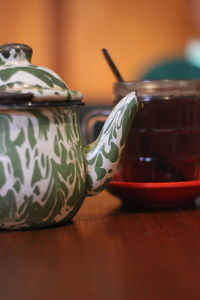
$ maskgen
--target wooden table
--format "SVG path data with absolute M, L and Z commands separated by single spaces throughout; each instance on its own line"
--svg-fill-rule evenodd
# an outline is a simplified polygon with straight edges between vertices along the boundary
M 64 226 L 43 230 L 11 232 L 7 231 L 0 231 L 0 300 L 7 300 L 80 300 L 140 300 L 150 299 L 169 300 L 200 299 L 200 210 L 192 207 L 179 209 L 150 210 L 128 209 L 123 208 L 119 200 L 105 191 L 93 198 L 88 198 L 71 224 Z

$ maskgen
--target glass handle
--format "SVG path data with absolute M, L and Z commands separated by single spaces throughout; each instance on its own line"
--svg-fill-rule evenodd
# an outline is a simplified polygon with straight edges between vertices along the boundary
M 82 124 L 81 124 L 84 141 L 87 145 L 88 144 L 94 141 L 97 137 L 100 132 L 100 130 L 102 127 L 106 119 L 110 113 L 110 110 L 106 109 L 97 109 L 99 110 L 94 110 L 86 114 L 82 121 Z M 98 122 L 99 124 L 98 128 L 95 128 L 95 124 L 96 126 Z

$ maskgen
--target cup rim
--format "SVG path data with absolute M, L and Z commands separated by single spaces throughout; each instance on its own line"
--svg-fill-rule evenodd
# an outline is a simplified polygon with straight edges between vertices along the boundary
M 165 84 L 170 83 L 200 83 L 200 79 L 162 79 L 158 80 L 136 80 L 120 81 L 114 82 L 114 85 L 134 84 L 145 83 L 161 83 Z
M 160 80 L 149 80 L 131 81 L 115 82 L 113 87 L 113 91 L 116 96 L 122 97 L 132 91 L 135 91 L 138 98 L 149 101 L 151 99 L 157 97 L 164 99 L 170 99 L 171 97 L 184 96 L 200 96 L 200 79 L 175 80 L 171 79 L 164 79 Z

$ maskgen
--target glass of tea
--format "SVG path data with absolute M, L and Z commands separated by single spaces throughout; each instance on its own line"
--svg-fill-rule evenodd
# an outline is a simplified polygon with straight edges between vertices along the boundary
M 117 102 L 128 93 L 135 90 L 141 107 L 139 110 L 133 122 L 118 168 L 118 174 L 119 180 L 135 182 L 169 182 L 195 180 L 200 179 L 200 80 L 159 80 L 157 81 L 120 82 L 114 83 L 114 88 L 115 102 Z

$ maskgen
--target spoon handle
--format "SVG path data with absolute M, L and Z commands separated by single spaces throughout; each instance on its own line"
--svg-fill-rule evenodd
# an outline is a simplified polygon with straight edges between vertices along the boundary
M 105 58 L 112 71 L 118 82 L 123 82 L 124 80 L 121 75 L 119 71 L 114 63 L 107 50 L 108 49 L 103 48 L 102 51 Z

